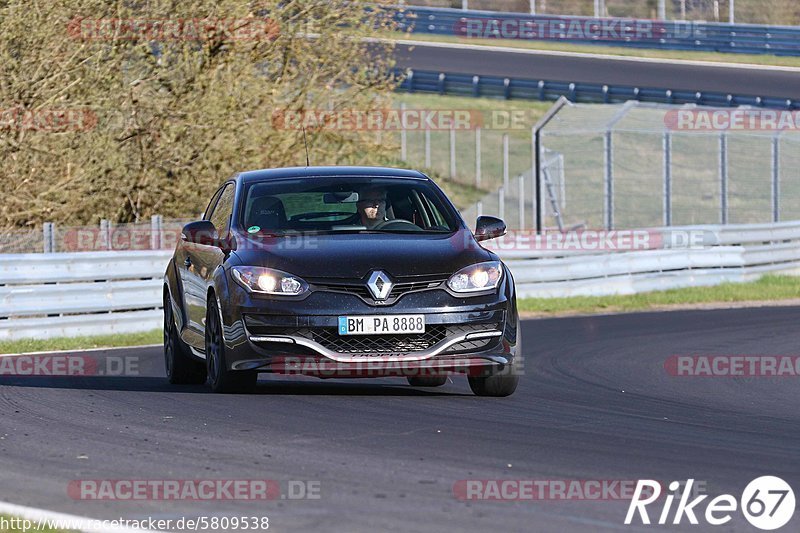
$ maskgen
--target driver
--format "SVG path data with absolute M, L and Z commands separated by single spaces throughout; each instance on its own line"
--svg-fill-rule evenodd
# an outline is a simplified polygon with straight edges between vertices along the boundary
M 357 209 L 361 224 L 368 229 L 372 229 L 386 220 L 386 213 L 387 193 L 386 189 L 379 187 L 369 187 L 359 191 L 359 199 L 357 203 Z

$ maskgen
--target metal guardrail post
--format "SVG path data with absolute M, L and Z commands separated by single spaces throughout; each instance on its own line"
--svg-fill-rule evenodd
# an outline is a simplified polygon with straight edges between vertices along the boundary
M 407 132 L 404 124 L 403 124 L 400 131 L 401 141 L 401 161 L 407 161 Z M 400 106 L 401 112 L 401 117 L 406 117 L 406 104 L 402 102 Z
M 507 134 L 503 134 L 502 141 L 502 147 L 503 152 L 502 166 L 503 186 L 507 191 L 509 188 L 509 135 Z
M 431 130 L 426 128 L 424 132 L 425 154 L 425 168 L 431 168 Z
M 450 178 L 455 180 L 456 172 L 456 131 L 454 126 L 451 126 L 449 134 L 450 134 L 450 141 L 449 145 L 450 151 Z
M 482 132 L 481 127 L 477 127 L 475 131 L 476 138 L 475 145 L 475 151 L 476 155 L 475 164 L 476 179 L 475 184 L 477 188 L 480 188 L 482 179 L 482 152 L 481 154 L 482 146 L 482 138 L 481 140 Z
M 519 214 L 519 230 L 524 230 L 525 224 L 525 206 L 524 183 L 524 178 L 521 174 L 518 178 L 518 197 L 519 207 L 518 206 Z
M 772 215 L 772 222 L 780 222 L 780 132 L 772 138 L 771 145 L 771 193 Z
M 43 253 L 55 253 L 56 249 L 55 244 L 55 227 L 54 223 L 48 222 L 43 223 Z
M 604 135 L 604 224 L 606 230 L 612 230 L 614 225 L 614 201 L 613 178 L 613 135 L 611 130 L 607 130 Z
M 666 132 L 663 136 L 663 193 L 664 197 L 663 214 L 663 220 L 664 226 L 668 227 L 672 225 L 672 133 Z
M 152 215 L 151 220 L 151 240 L 150 244 L 151 250 L 159 250 L 161 247 L 161 243 L 162 217 L 159 215 Z
M 727 134 L 721 133 L 719 141 L 719 168 L 720 190 L 721 197 L 720 200 L 720 207 L 721 211 L 720 216 L 721 224 L 728 224 L 728 165 L 728 143 Z
M 111 226 L 109 220 L 103 218 L 100 222 L 100 230 L 101 238 L 104 242 L 106 250 L 112 250 L 111 235 Z

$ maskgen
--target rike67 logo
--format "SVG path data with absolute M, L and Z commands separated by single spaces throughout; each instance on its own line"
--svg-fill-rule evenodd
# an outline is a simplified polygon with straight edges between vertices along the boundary
M 710 525 L 718 526 L 730 523 L 739 508 L 749 524 L 761 530 L 776 530 L 789 522 L 795 511 L 795 495 L 790 485 L 780 478 L 772 476 L 763 476 L 751 481 L 744 490 L 739 501 L 731 494 L 722 494 L 705 503 L 705 509 L 703 513 L 703 504 L 708 495 L 699 495 L 690 500 L 693 494 L 692 489 L 695 479 L 690 479 L 685 483 L 674 481 L 669 484 L 669 489 L 655 523 L 662 525 L 670 523 L 674 525 L 681 524 L 684 518 L 692 525 L 699 524 L 698 516 Z M 659 481 L 651 480 L 639 480 L 625 518 L 625 525 L 632 524 L 637 513 L 642 524 L 651 524 L 651 519 L 647 507 L 662 497 L 662 487 Z M 683 487 L 682 493 L 677 492 Z

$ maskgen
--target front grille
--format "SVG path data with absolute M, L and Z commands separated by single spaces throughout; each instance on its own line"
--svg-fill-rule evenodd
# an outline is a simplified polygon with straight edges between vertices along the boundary
M 371 354 L 382 353 L 409 353 L 426 351 L 447 337 L 447 326 L 428 326 L 425 333 L 419 334 L 364 335 L 348 335 L 340 336 L 335 329 L 322 328 L 298 330 L 298 335 L 318 343 L 327 349 L 337 353 L 348 354 L 367 353 Z
M 348 282 L 338 283 L 327 281 L 310 282 L 314 290 L 318 290 L 350 294 L 356 295 L 366 302 L 372 304 L 376 303 L 365 282 Z M 405 295 L 412 292 L 424 290 L 441 288 L 446 280 L 442 279 L 407 282 L 396 282 L 386 299 L 380 302 L 382 304 L 392 304 Z
M 495 323 L 457 325 L 435 324 L 427 325 L 425 333 L 419 334 L 352 335 L 339 335 L 336 327 L 320 327 L 304 328 L 258 325 L 253 321 L 248 321 L 248 330 L 251 335 L 280 335 L 308 339 L 333 352 L 344 354 L 414 353 L 427 351 L 446 339 L 466 335 L 470 333 L 488 331 L 496 331 L 500 325 Z M 497 342 L 497 338 L 464 341 L 448 349 L 445 353 L 476 351 Z

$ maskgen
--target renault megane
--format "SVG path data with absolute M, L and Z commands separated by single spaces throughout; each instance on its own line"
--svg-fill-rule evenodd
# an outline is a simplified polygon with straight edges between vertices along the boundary
M 506 234 L 504 221 L 491 217 L 479 217 L 473 234 L 445 194 L 429 177 L 417 171 L 366 167 L 302 167 L 241 172 L 224 183 L 214 194 L 201 221 L 186 225 L 166 271 L 164 289 L 164 351 L 168 378 L 173 384 L 209 383 L 215 393 L 252 390 L 259 373 L 296 373 L 327 377 L 366 377 L 403 376 L 412 386 L 433 387 L 445 384 L 450 374 L 464 373 L 474 394 L 485 396 L 508 396 L 516 390 L 521 363 L 520 332 L 513 278 L 498 256 L 477 243 Z

